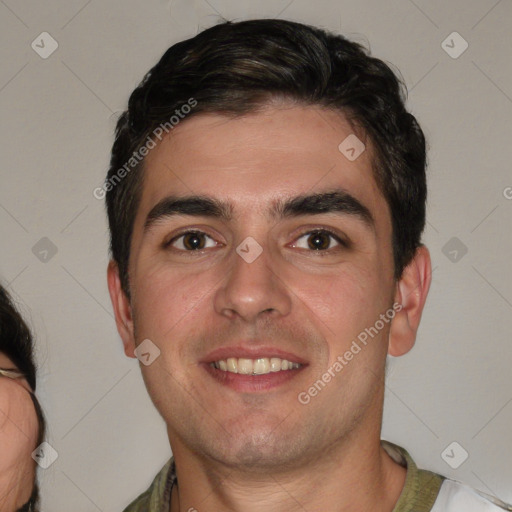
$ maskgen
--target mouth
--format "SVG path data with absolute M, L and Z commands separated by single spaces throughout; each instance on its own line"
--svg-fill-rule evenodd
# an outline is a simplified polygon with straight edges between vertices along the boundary
M 223 359 L 210 363 L 210 366 L 219 370 L 236 374 L 249 375 L 265 375 L 274 372 L 287 371 L 295 369 L 298 369 L 304 365 L 294 362 L 288 360 L 275 357 L 270 358 L 266 357 L 254 359 L 229 357 L 231 358 Z
M 279 351 L 275 349 L 265 351 L 261 349 L 257 350 L 233 349 L 222 349 L 211 354 L 202 364 L 205 370 L 219 383 L 239 392 L 257 392 L 266 391 L 283 385 L 293 379 L 309 364 L 292 354 Z

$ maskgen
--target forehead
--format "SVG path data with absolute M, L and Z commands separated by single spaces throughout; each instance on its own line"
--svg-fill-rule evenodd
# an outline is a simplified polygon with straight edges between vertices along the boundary
M 354 129 L 340 113 L 318 107 L 281 106 L 267 108 L 262 111 L 235 118 L 219 114 L 198 114 L 181 122 L 146 157 L 141 201 L 136 219 L 134 233 L 143 226 L 144 218 L 154 205 L 169 195 L 211 195 L 234 205 L 234 219 L 268 211 L 270 205 L 277 200 L 341 187 L 362 202 L 378 217 L 386 214 L 387 207 L 374 179 L 372 167 L 372 147 L 361 132 L 355 133 Z M 348 138 L 365 145 L 365 150 L 354 160 L 349 159 L 340 149 Z

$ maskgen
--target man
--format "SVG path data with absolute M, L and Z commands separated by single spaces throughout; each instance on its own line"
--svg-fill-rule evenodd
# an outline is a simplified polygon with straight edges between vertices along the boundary
M 118 328 L 128 357 L 139 357 L 148 392 L 167 425 L 173 456 L 146 491 L 126 511 L 361 511 L 500 510 L 500 506 L 463 485 L 417 467 L 404 449 L 380 439 L 387 353 L 397 357 L 412 349 L 430 284 L 431 266 L 428 250 L 420 241 L 425 221 L 425 139 L 415 119 L 405 110 L 402 86 L 388 66 L 345 38 L 297 23 L 279 20 L 255 20 L 218 25 L 170 48 L 130 97 L 128 109 L 118 122 L 109 175 L 99 194 L 106 192 L 112 258 L 108 270 L 108 283 Z

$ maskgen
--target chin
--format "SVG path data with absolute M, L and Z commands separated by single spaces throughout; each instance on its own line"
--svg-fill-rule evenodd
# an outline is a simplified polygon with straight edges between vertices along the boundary
M 286 433 L 278 429 L 273 424 L 270 428 L 267 424 L 266 428 L 262 427 L 245 428 L 243 432 L 234 432 L 230 430 L 228 435 L 225 431 L 223 438 L 211 438 L 202 446 L 202 452 L 209 455 L 214 460 L 231 468 L 253 473 L 262 473 L 296 467 L 301 458 L 306 456 L 305 449 L 301 442 L 301 438 L 297 430 Z

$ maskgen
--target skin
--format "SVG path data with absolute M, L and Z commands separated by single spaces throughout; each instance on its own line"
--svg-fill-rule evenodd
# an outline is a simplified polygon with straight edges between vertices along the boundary
M 30 455 L 36 447 L 38 432 L 38 421 L 35 409 L 29 394 L 30 387 L 26 379 L 13 379 L 0 376 L 0 451 L 1 455 L 0 460 L 0 510 L 11 511 L 16 510 L 27 502 L 32 492 L 35 479 L 35 462 Z M 0 353 L 0 368 L 15 369 L 17 368 L 5 354 Z
M 398 283 L 393 278 L 390 211 L 372 176 L 370 141 L 359 158 L 351 162 L 340 153 L 337 146 L 354 130 L 340 114 L 317 107 L 304 107 L 282 104 L 234 120 L 218 114 L 200 114 L 180 123 L 147 157 L 141 202 L 135 219 L 129 264 L 131 303 L 122 291 L 115 261 L 108 265 L 108 283 L 118 328 L 127 356 L 134 357 L 135 346 L 148 337 L 162 352 L 150 366 L 140 366 L 151 398 L 165 420 L 177 467 L 179 487 L 173 489 L 171 512 L 186 511 L 193 507 L 201 512 L 275 510 L 392 511 L 402 489 L 406 473 L 380 446 L 386 355 L 400 356 L 412 348 L 430 283 L 431 270 L 428 249 L 420 247 Z M 266 392 L 239 392 L 220 384 L 199 364 L 214 348 L 237 345 L 243 339 L 249 346 L 269 345 L 298 355 L 308 363 L 293 379 Z M 281 220 L 268 218 L 265 213 L 272 200 L 342 187 L 366 206 L 376 221 L 373 230 L 354 216 L 328 213 Z M 145 218 L 154 205 L 168 195 L 205 194 L 234 203 L 234 215 L 231 221 L 201 217 L 183 216 L 161 220 L 144 234 Z M 401 311 L 305 406 L 296 397 L 319 379 L 365 328 L 372 326 L 395 302 L 402 305 Z M 325 257 L 308 247 L 308 229 L 326 227 L 351 241 L 347 249 L 332 239 Z M 166 248 L 162 244 L 191 226 L 204 232 L 207 246 L 201 255 L 184 250 L 183 237 Z M 264 249 L 256 260 L 248 264 L 234 250 L 249 235 Z

